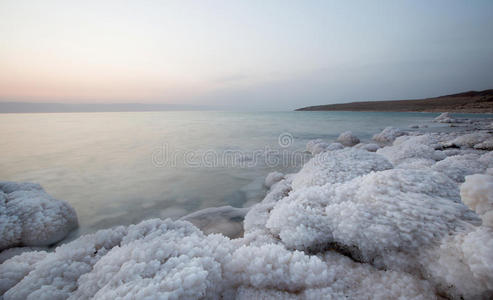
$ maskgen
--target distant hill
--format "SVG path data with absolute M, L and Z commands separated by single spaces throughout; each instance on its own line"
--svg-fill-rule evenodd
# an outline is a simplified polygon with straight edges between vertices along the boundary
M 479 113 L 493 113 L 493 89 L 481 91 L 471 91 L 432 98 L 409 100 L 372 101 L 370 101 L 312 106 L 296 109 L 298 111 L 385 111 L 408 112 L 442 112 Z

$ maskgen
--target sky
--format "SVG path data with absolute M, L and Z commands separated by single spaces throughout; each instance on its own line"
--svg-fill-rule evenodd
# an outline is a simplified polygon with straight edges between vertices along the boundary
M 164 1 L 109 1 L 36 1 L 0 0 L 0 101 L 80 103 L 156 103 L 212 107 L 237 110 L 289 110 L 303 106 L 356 101 L 422 98 L 458 92 L 493 88 L 493 0 L 461 1 L 457 0 L 317 1 L 264 0 L 236 1 Z

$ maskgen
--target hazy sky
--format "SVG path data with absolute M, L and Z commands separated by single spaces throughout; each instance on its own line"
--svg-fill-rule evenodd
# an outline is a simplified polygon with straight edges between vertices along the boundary
M 469 90 L 493 88 L 493 0 L 457 1 L 453 0 L 365 1 L 183 1 L 34 1 L 0 0 L 0 101 L 22 101 L 84 103 L 130 102 L 208 105 L 234 109 L 271 109 L 284 110 L 310 105 L 361 100 L 373 100 L 419 98 Z

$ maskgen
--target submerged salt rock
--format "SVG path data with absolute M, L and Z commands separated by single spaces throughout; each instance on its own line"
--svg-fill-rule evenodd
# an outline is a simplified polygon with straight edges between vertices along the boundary
M 355 145 L 359 143 L 360 142 L 359 138 L 353 135 L 351 131 L 347 131 L 342 133 L 341 133 L 337 139 L 336 138 L 336 142 L 338 142 L 345 146 L 349 146 L 350 147 Z
M 372 139 L 380 143 L 387 144 L 393 142 L 397 137 L 402 136 L 407 134 L 408 133 L 402 131 L 398 128 L 390 127 L 386 127 L 383 131 L 378 134 L 375 134 Z
M 412 124 L 408 126 L 408 128 L 415 129 L 421 127 L 417 124 Z
M 306 163 L 300 171 L 294 176 L 292 185 L 294 190 L 311 186 L 322 185 L 329 183 L 343 182 L 362 175 L 375 171 L 390 169 L 392 166 L 385 158 L 377 154 L 362 150 L 350 148 L 327 152 L 319 154 Z
M 68 235 L 68 233 L 78 226 L 77 216 L 73 208 L 66 202 L 54 199 L 44 191 L 40 185 L 31 183 L 0 182 L 0 250 L 17 246 L 43 246 L 50 245 L 61 240 Z
M 237 238 L 243 236 L 243 226 L 242 222 L 249 208 L 238 208 L 230 206 L 223 206 L 221 207 L 212 207 L 203 209 L 185 216 L 179 219 L 192 223 L 206 234 L 215 233 L 221 233 L 230 238 Z
M 265 179 L 264 185 L 268 188 L 269 188 L 274 184 L 278 182 L 284 178 L 284 174 L 276 171 L 275 171 L 268 174 Z

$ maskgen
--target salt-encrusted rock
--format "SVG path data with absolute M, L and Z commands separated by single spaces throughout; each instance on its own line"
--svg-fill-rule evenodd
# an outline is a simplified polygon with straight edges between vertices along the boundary
M 461 186 L 460 191 L 462 200 L 467 206 L 476 211 L 477 214 L 482 218 L 483 226 L 485 226 L 493 228 L 493 176 L 480 174 L 473 175 L 465 176 L 465 182 Z
M 284 178 L 284 174 L 276 171 L 275 171 L 268 174 L 265 179 L 264 185 L 268 188 L 269 188 L 274 184 L 278 182 Z
M 489 138 L 479 143 L 474 145 L 474 148 L 480 150 L 485 150 L 492 151 L 493 149 L 493 137 L 491 138 Z
M 14 248 L 9 248 L 0 252 L 0 264 L 9 259 L 15 256 L 20 255 L 26 252 L 39 251 L 44 251 L 48 250 L 48 247 L 12 247 Z
M 486 170 L 486 166 L 479 161 L 480 155 L 476 154 L 468 154 L 462 155 L 450 156 L 432 166 L 432 169 L 441 172 L 445 174 L 455 181 L 459 183 L 464 182 L 464 178 L 466 175 L 470 175 L 478 173 L 482 173 Z
M 344 147 L 345 146 L 340 143 L 336 142 L 329 144 L 326 149 L 327 151 L 331 151 L 343 149 Z
M 434 119 L 435 122 L 444 123 L 453 123 L 457 122 L 457 120 L 453 118 L 449 112 L 445 112 L 441 114 Z
M 73 208 L 66 202 L 54 199 L 44 191 L 40 185 L 31 183 L 0 182 L 0 250 L 17 246 L 43 246 L 50 245 L 59 241 L 68 235 L 68 233 L 77 227 L 78 223 L 76 214 Z
M 220 207 L 214 207 L 206 208 L 182 217 L 180 220 L 188 221 L 197 227 L 206 234 L 215 233 L 221 233 L 230 238 L 237 238 L 243 236 L 243 224 L 242 222 L 249 208 L 238 208 L 230 206 L 224 206 Z
M 353 135 L 351 131 L 347 131 L 342 133 L 341 133 L 337 139 L 336 138 L 336 142 L 338 142 L 345 146 L 351 147 L 359 143 L 360 142 L 359 138 Z
M 408 126 L 408 128 L 415 129 L 421 127 L 417 124 L 412 124 Z
M 4 263 L 0 264 L 0 297 L 7 291 L 13 287 L 32 271 L 35 268 L 36 264 L 43 260 L 46 256 L 48 252 L 40 251 L 35 251 L 22 254 L 9 259 Z
M 305 149 L 313 155 L 315 155 L 324 151 L 325 151 L 329 144 L 320 139 L 316 139 L 314 140 L 310 140 L 307 144 Z
M 437 142 L 431 135 L 423 135 L 419 136 L 401 136 L 394 141 L 393 145 L 378 149 L 376 153 L 385 157 L 396 166 L 404 162 L 409 163 L 410 160 L 420 159 L 439 160 L 443 159 L 447 156 L 440 151 L 435 150 L 434 147 Z
M 350 148 L 346 149 L 324 152 L 314 157 L 304 165 L 300 172 L 294 176 L 292 185 L 294 190 L 301 188 L 318 185 L 320 186 L 329 183 L 343 182 L 362 175 L 375 171 L 379 171 L 392 168 L 392 165 L 382 156 L 362 150 Z
M 368 261 L 389 251 L 413 251 L 431 244 L 438 239 L 459 227 L 463 227 L 465 221 L 477 221 L 476 215 L 460 202 L 457 185 L 447 177 L 437 172 L 396 169 L 371 173 L 343 183 L 303 189 L 292 193 L 278 202 L 274 207 L 266 225 L 274 234 L 278 235 L 285 245 L 293 249 L 316 251 L 337 246 L 345 248 L 349 252 L 354 251 L 358 258 Z M 428 220 L 426 228 L 422 228 L 423 218 Z
M 481 144 L 487 140 L 488 140 L 493 137 L 492 136 L 491 134 L 480 132 L 474 132 L 476 133 L 472 133 L 461 135 L 454 139 L 450 141 L 445 142 L 444 145 L 446 147 L 467 147 L 471 148 L 478 144 Z
M 362 143 L 355 145 L 354 148 L 359 149 L 365 150 L 371 152 L 376 152 L 380 147 L 380 146 L 374 143 Z
M 380 143 L 387 144 L 392 142 L 398 137 L 404 135 L 408 134 L 407 133 L 402 131 L 398 128 L 390 127 L 386 127 L 383 131 L 378 134 L 375 134 L 372 139 Z

